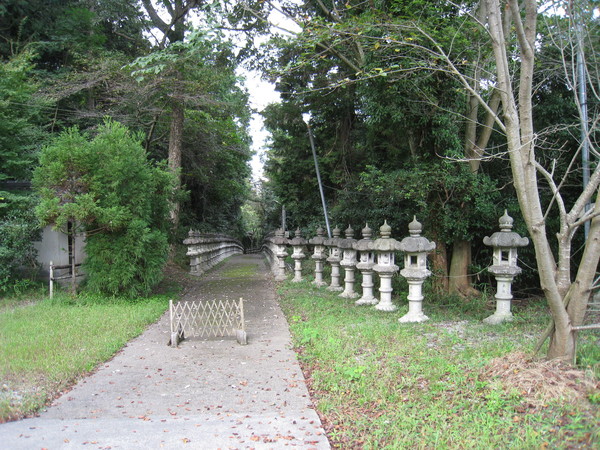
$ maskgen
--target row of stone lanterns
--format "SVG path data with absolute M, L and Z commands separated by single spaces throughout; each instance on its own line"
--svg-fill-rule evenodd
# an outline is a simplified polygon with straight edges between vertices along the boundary
M 302 260 L 306 258 L 305 247 L 307 243 L 313 245 L 314 251 L 311 257 L 315 262 L 315 279 L 313 283 L 319 287 L 328 285 L 323 279 L 323 268 L 325 259 L 331 266 L 331 281 L 327 289 L 331 291 L 341 291 L 340 297 L 353 299 L 359 297 L 355 304 L 360 305 L 374 305 L 376 309 L 383 311 L 396 311 L 396 307 L 392 302 L 392 277 L 400 269 L 395 263 L 395 252 L 404 253 L 404 267 L 399 273 L 407 280 L 409 287 L 408 298 L 410 311 L 398 320 L 403 323 L 427 321 L 428 317 L 423 312 L 422 305 L 423 301 L 422 288 L 425 279 L 432 274 L 427 268 L 427 255 L 436 248 L 436 244 L 421 236 L 422 226 L 415 218 L 409 225 L 409 235 L 399 242 L 391 237 L 391 229 L 386 220 L 380 228 L 380 238 L 372 239 L 372 231 L 367 224 L 362 231 L 362 239 L 358 240 L 354 239 L 354 230 L 349 226 L 345 231 L 345 238 L 340 238 L 341 232 L 337 226 L 332 232 L 333 238 L 325 238 L 323 228 L 317 229 L 317 235 L 308 241 L 303 238 L 299 229 L 295 232 L 295 237 L 289 240 L 285 239 L 283 230 L 278 230 L 273 241 L 278 247 L 275 255 L 278 259 L 276 275 L 277 280 L 285 279 L 286 243 L 293 247 L 292 259 L 295 261 L 293 282 L 302 281 Z M 489 272 L 495 275 L 498 285 L 496 296 L 497 308 L 495 314 L 483 320 L 488 323 L 495 324 L 513 319 L 510 310 L 512 280 L 522 271 L 517 265 L 517 248 L 528 244 L 528 240 L 511 231 L 513 220 L 506 212 L 500 220 L 500 231 L 484 239 L 484 244 L 494 248 L 493 265 L 488 268 Z M 355 268 L 362 273 L 362 297 L 354 291 L 355 279 Z M 377 273 L 380 279 L 379 300 L 374 296 L 373 272 Z M 343 288 L 340 283 L 340 266 L 344 268 L 345 274 Z M 325 253 L 327 248 L 329 256 Z

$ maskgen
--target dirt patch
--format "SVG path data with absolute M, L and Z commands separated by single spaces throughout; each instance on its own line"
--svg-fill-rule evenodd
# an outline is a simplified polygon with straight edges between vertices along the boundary
M 537 406 L 543 405 L 553 400 L 559 400 L 589 406 L 588 398 L 589 395 L 600 390 L 600 382 L 589 377 L 586 373 L 558 360 L 546 360 L 536 359 L 522 352 L 515 352 L 492 360 L 482 374 L 482 378 L 499 379 L 504 388 L 508 391 L 516 390 L 530 403 Z

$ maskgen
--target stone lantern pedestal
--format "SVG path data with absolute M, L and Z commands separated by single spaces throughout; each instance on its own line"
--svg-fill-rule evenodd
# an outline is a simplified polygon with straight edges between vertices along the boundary
M 343 289 L 340 284 L 340 264 L 341 260 L 340 255 L 340 249 L 338 248 L 338 244 L 340 240 L 340 231 L 337 227 L 332 231 L 333 237 L 325 241 L 325 245 L 329 250 L 329 256 L 327 259 L 331 266 L 331 281 L 330 285 L 327 289 L 330 291 L 342 291 Z
M 312 283 L 318 287 L 327 285 L 327 283 L 323 281 L 323 265 L 326 258 L 325 251 L 325 242 L 324 231 L 320 226 L 317 230 L 317 235 L 308 242 L 314 246 L 314 251 L 311 257 L 315 262 L 315 279 Z
M 354 231 L 349 224 L 349 226 L 345 231 L 345 239 L 341 239 L 338 245 L 342 252 L 342 258 L 340 265 L 345 269 L 344 290 L 340 295 L 340 297 L 347 298 L 356 298 L 360 295 L 354 291 L 355 277 L 355 267 L 357 262 L 356 257 L 357 252 L 353 247 L 354 243 L 356 243 L 356 239 L 354 239 Z
M 375 264 L 373 246 L 374 241 L 371 238 L 372 232 L 367 223 L 362 232 L 363 239 L 357 241 L 354 245 L 354 249 L 358 251 L 360 260 L 357 262 L 356 267 L 362 273 L 362 296 L 354 303 L 357 305 L 374 305 L 378 303 L 378 300 L 374 297 L 373 292 L 374 283 L 373 282 L 373 268 Z
M 406 278 L 409 286 L 408 301 L 409 299 L 409 312 L 399 319 L 400 323 L 421 322 L 429 319 L 422 311 L 423 296 L 422 293 L 422 285 L 424 281 L 431 273 L 427 268 L 427 254 L 435 249 L 436 244 L 421 236 L 422 226 L 415 218 L 409 225 L 409 232 L 410 236 L 403 239 L 399 244 L 399 248 L 404 254 L 404 267 L 399 273 Z
M 275 276 L 275 281 L 283 281 L 286 279 L 285 268 L 285 260 L 288 255 L 286 248 L 288 241 L 285 237 L 285 232 L 282 228 L 275 231 L 275 237 L 272 241 L 276 246 L 275 256 L 277 259 L 277 268 Z
M 380 301 L 374 308 L 383 311 L 394 311 L 398 308 L 391 302 L 391 295 L 393 290 L 392 285 L 392 278 L 399 268 L 395 263 L 395 253 L 398 249 L 398 241 L 390 237 L 391 235 L 391 228 L 386 221 L 380 228 L 380 238 L 375 240 L 373 244 L 373 249 L 376 255 L 376 263 L 372 269 L 379 274 L 380 282 Z
M 302 237 L 301 230 L 298 228 L 295 233 L 295 237 L 288 242 L 293 248 L 293 252 L 291 256 L 295 263 L 294 268 L 294 278 L 290 281 L 295 282 L 299 282 L 303 281 L 302 276 L 302 260 L 306 258 L 306 254 L 304 252 L 307 241 Z
M 529 241 L 527 237 L 522 237 L 515 232 L 511 231 L 513 226 L 513 220 L 505 211 L 504 215 L 499 220 L 499 224 L 501 231 L 495 233 L 490 237 L 485 237 L 483 241 L 485 245 L 493 247 L 493 265 L 488 267 L 488 271 L 495 276 L 497 283 L 497 291 L 495 296 L 496 302 L 496 310 L 494 314 L 483 320 L 487 324 L 498 324 L 514 319 L 511 310 L 511 303 L 512 297 L 511 288 L 514 277 L 521 273 L 521 269 L 517 265 L 517 248 L 528 245 Z

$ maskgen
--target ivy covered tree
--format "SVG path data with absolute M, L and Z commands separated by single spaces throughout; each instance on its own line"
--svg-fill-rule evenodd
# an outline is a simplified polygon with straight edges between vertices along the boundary
M 35 254 L 33 243 L 40 233 L 32 213 L 35 200 L 25 186 L 30 179 L 39 148 L 48 137 L 43 125 L 44 109 L 51 104 L 43 99 L 35 96 L 37 85 L 31 81 L 32 65 L 31 60 L 33 55 L 27 51 L 0 62 L 0 291 L 8 289 L 20 276 L 20 268 L 35 268 Z M 24 183 L 20 189 L 8 189 L 8 185 L 17 186 Z
M 88 277 L 87 288 L 112 295 L 145 296 L 161 278 L 162 269 L 168 255 L 168 211 L 174 176 L 163 166 L 150 162 L 142 145 L 142 137 L 131 133 L 121 124 L 106 120 L 92 137 L 73 128 L 64 132 L 40 153 L 40 165 L 34 173 L 34 185 L 42 199 L 36 211 L 42 224 L 52 224 L 55 228 L 65 230 L 70 222 L 73 230 L 77 227 L 87 235 L 85 270 Z

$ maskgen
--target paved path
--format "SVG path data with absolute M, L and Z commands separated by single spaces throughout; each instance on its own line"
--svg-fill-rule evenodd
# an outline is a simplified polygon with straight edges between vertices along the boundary
M 312 407 L 303 376 L 294 353 L 291 349 L 288 325 L 279 308 L 266 266 L 261 256 L 245 255 L 230 258 L 217 269 L 192 283 L 183 298 L 244 298 L 248 345 L 240 346 L 234 339 L 186 340 L 177 349 L 166 346 L 169 339 L 168 313 L 139 337 L 130 342 L 120 353 L 61 397 L 38 417 L 0 425 L 0 449 L 56 449 L 79 448 L 143 449 L 168 448 L 208 449 L 282 448 L 287 447 L 325 449 L 329 446 L 318 417 Z

